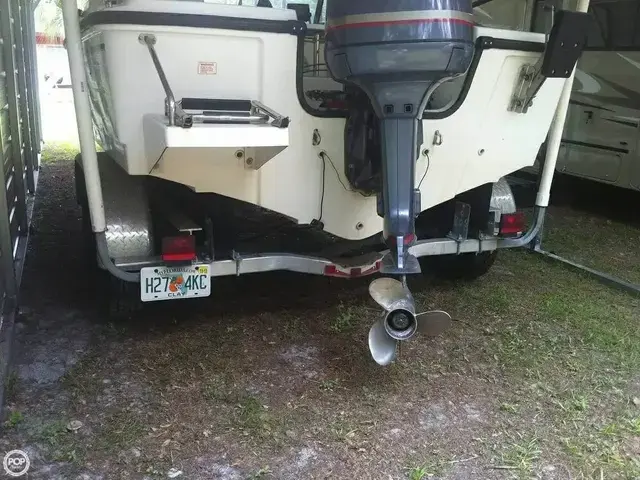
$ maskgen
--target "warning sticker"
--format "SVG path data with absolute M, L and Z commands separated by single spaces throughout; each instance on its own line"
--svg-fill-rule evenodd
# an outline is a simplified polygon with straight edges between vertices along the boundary
M 201 75 L 216 75 L 217 73 L 217 63 L 215 62 L 199 62 L 198 65 L 198 74 Z

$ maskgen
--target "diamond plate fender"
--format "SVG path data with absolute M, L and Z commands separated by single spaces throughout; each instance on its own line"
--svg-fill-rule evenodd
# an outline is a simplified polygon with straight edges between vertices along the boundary
M 502 216 L 502 214 L 511 214 L 517 212 L 515 198 L 509 185 L 504 177 L 493 185 L 492 197 L 490 205 L 492 210 L 498 210 Z
M 109 255 L 114 261 L 119 262 L 134 258 L 149 257 L 153 255 L 153 246 L 152 223 L 147 194 L 144 183 L 145 178 L 129 175 L 113 160 L 106 153 L 100 152 L 98 158 L 106 220 L 106 230 L 105 234 Z

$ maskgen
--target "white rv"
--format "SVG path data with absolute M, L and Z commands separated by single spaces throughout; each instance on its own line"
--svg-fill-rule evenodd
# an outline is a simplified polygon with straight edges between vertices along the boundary
M 640 189 L 640 3 L 636 0 L 592 0 L 589 12 L 594 20 L 591 25 L 587 46 L 577 67 L 570 105 L 557 166 L 559 172 L 630 189 Z M 476 8 L 476 17 L 494 25 L 503 27 L 544 32 L 548 31 L 552 12 L 563 7 L 561 0 L 534 2 L 523 0 L 492 0 Z M 537 8 L 539 15 L 534 15 Z

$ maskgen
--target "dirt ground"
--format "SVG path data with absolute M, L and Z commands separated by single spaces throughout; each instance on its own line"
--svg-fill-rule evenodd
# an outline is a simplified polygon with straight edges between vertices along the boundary
M 80 215 L 73 194 L 72 150 L 49 151 L 42 169 L 30 248 L 24 273 L 21 303 L 0 450 L 24 449 L 33 463 L 27 478 L 38 479 L 340 479 L 639 479 L 640 471 L 640 299 L 603 286 L 589 278 L 524 251 L 503 252 L 491 273 L 475 283 L 452 284 L 414 278 L 411 285 L 420 307 L 447 309 L 456 321 L 450 331 L 437 339 L 414 339 L 403 346 L 399 362 L 388 368 L 377 367 L 369 357 L 365 335 L 379 312 L 367 293 L 368 280 L 353 282 L 288 274 L 270 274 L 215 280 L 213 297 L 203 301 L 154 305 L 129 322 L 111 322 L 100 310 L 101 300 L 81 252 Z M 637 242 L 591 242 L 588 257 L 619 268 L 640 263 Z M 560 229 L 564 218 L 584 235 L 604 227 L 625 238 L 639 239 L 640 229 L 575 219 L 575 211 L 554 210 L 552 232 Z

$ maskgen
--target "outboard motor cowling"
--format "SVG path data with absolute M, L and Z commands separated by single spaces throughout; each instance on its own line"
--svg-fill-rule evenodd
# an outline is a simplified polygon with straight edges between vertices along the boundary
M 383 189 L 380 195 L 380 213 L 384 218 L 384 237 L 391 250 L 383 263 L 383 272 L 398 274 L 416 273 L 420 271 L 417 259 L 408 253 L 408 249 L 415 240 L 415 217 L 420 211 L 420 196 L 415 187 L 416 152 L 424 139 L 418 137 L 419 126 L 430 94 L 440 81 L 465 73 L 473 57 L 473 29 L 472 0 L 327 0 L 326 61 L 333 78 L 338 81 L 357 85 L 368 95 L 381 122 L 382 164 Z

